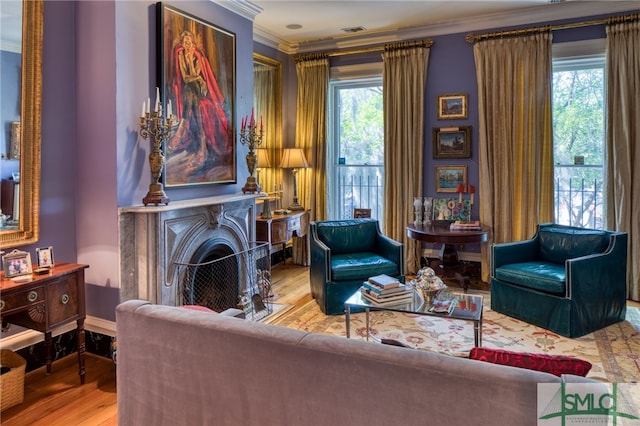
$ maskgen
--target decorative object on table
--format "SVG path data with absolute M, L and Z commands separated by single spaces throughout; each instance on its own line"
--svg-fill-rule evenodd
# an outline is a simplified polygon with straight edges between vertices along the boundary
M 438 95 L 437 102 L 438 102 L 437 109 L 437 117 L 439 120 L 454 119 L 464 119 L 468 118 L 467 99 L 467 94 L 445 94 L 441 95 Z
M 433 159 L 450 158 L 471 158 L 471 126 L 459 126 L 457 127 L 434 127 L 432 130 L 433 135 L 432 140 L 433 147 L 432 152 Z
M 414 203 L 413 201 L 415 218 L 414 222 L 414 226 L 422 226 L 423 217 L 422 212 L 422 197 L 414 197 Z
M 354 208 L 353 218 L 371 218 L 371 209 L 369 208 Z
M 273 212 L 276 214 L 287 214 L 291 212 L 282 208 L 283 187 L 282 183 L 279 184 L 274 184 L 274 192 L 270 194 L 272 194 L 275 196 L 276 200 L 276 210 Z
M 257 158 L 256 171 L 256 182 L 259 193 L 263 191 L 262 187 L 260 183 L 260 174 L 262 169 L 267 168 L 271 168 L 269 157 L 269 153 L 268 149 L 264 148 L 259 148 L 255 150 Z
M 48 246 L 50 247 L 36 248 L 36 252 L 37 262 L 38 268 L 54 268 L 53 246 Z
M 450 229 L 453 230 L 481 230 L 482 228 L 480 222 L 481 221 L 463 221 L 457 220 L 452 223 L 451 222 Z
M 293 203 L 289 206 L 289 210 L 295 211 L 298 210 L 304 210 L 303 206 L 299 204 L 298 200 L 297 183 L 297 169 L 309 167 L 304 154 L 304 150 L 301 148 L 285 148 L 282 157 L 280 165 L 281 168 L 288 168 L 292 169 L 294 181 L 293 182 Z
M 460 204 L 457 199 L 451 198 L 433 198 L 433 216 L 434 220 L 451 222 L 456 221 L 464 222 L 469 220 L 468 212 L 470 211 L 469 204 L 470 200 L 464 198 Z
M 259 127 L 256 122 L 253 108 L 250 116 L 243 118 L 240 133 L 240 139 L 243 145 L 247 145 L 249 150 L 245 158 L 249 172 L 246 182 L 242 190 L 243 193 L 253 193 L 260 192 L 261 190 L 254 176 L 253 176 L 258 163 L 258 158 L 256 154 L 256 149 L 262 144 L 264 132 L 262 116 L 260 119 Z
M 416 290 L 420 292 L 427 305 L 430 305 L 439 292 L 447 288 L 441 278 L 437 276 L 434 270 L 429 267 L 423 267 L 418 271 L 415 279 L 410 281 L 410 283 Z
M 446 166 L 435 166 L 436 192 L 456 192 L 457 190 L 458 184 L 462 184 L 466 185 L 467 181 L 467 166 L 461 165 L 450 165 Z
M 401 282 L 396 278 L 383 274 L 370 277 L 368 280 L 363 282 L 360 291 L 365 299 L 374 304 L 380 306 L 400 305 L 412 302 L 414 293 L 412 287 Z
M 154 106 L 154 110 L 150 112 L 150 98 L 147 99 L 147 103 L 143 102 L 139 126 L 140 128 L 140 136 L 145 139 L 150 138 L 152 147 L 149 157 L 149 161 L 152 178 L 148 193 L 143 199 L 143 203 L 145 206 L 149 204 L 168 204 L 170 200 L 165 193 L 161 180 L 165 160 L 164 153 L 162 150 L 163 142 L 168 139 L 172 129 L 173 120 L 171 101 L 169 101 L 166 112 L 166 116 L 163 116 L 163 106 L 160 100 L 159 87 L 156 90 L 156 100 Z
M 423 222 L 423 226 L 427 226 L 431 225 L 431 223 L 433 215 L 433 198 L 431 197 L 425 197 L 424 200 L 424 209 Z
M 14 250 L 3 256 L 3 269 L 5 278 L 21 277 L 20 276 L 32 274 L 32 266 L 30 253 L 18 250 Z
M 236 154 L 235 105 L 236 39 L 234 34 L 176 8 L 165 2 L 157 2 L 156 15 L 159 19 L 157 34 L 157 67 L 165 102 L 172 101 L 175 108 L 176 132 L 165 143 L 166 165 L 164 183 L 167 188 L 218 183 L 236 183 Z

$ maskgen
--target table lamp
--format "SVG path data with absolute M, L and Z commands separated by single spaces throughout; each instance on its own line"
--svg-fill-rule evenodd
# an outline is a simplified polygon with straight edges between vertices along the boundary
M 260 183 L 260 175 L 261 169 L 266 168 L 270 168 L 271 166 L 268 153 L 268 149 L 262 148 L 256 149 L 257 161 L 256 169 L 257 185 L 257 191 L 262 193 L 262 189 Z
M 280 168 L 288 168 L 292 169 L 294 179 L 293 194 L 293 202 L 288 209 L 293 211 L 298 210 L 304 210 L 304 207 L 298 203 L 297 182 L 297 168 L 305 168 L 309 167 L 304 154 L 304 150 L 301 148 L 285 148 L 282 157 L 280 164 Z

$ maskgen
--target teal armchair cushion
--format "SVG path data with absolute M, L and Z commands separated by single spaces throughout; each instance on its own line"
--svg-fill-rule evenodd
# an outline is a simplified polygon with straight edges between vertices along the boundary
M 491 306 L 493 310 L 541 327 L 567 337 L 579 337 L 625 319 L 626 307 L 627 233 L 593 230 L 554 224 L 539 224 L 535 235 L 531 239 L 512 243 L 493 244 L 491 248 Z
M 323 312 L 329 315 L 344 313 L 344 301 L 349 297 L 371 276 L 385 274 L 395 277 L 404 282 L 404 245 L 385 236 L 380 232 L 378 220 L 373 219 L 354 219 L 350 220 L 322 221 L 310 223 L 310 247 L 311 251 L 310 278 L 311 293 Z

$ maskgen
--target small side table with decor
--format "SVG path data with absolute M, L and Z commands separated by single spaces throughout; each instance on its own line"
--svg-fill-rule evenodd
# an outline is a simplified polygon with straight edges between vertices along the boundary
M 407 225 L 407 235 L 409 238 L 423 242 L 436 243 L 441 243 L 442 245 L 440 252 L 440 262 L 433 268 L 439 275 L 450 278 L 455 277 L 460 283 L 466 292 L 469 285 L 469 278 L 464 264 L 460 262 L 458 254 L 457 245 L 462 244 L 479 243 L 488 241 L 488 229 L 470 230 L 451 230 L 449 222 L 441 223 L 437 222 L 430 225 L 418 226 L 411 224 Z
M 256 239 L 260 242 L 268 242 L 271 246 L 278 245 L 282 245 L 283 249 L 283 263 L 286 262 L 285 249 L 287 242 L 294 237 L 304 238 L 304 244 L 309 244 L 308 238 L 310 215 L 309 211 L 295 211 L 289 214 L 273 214 L 271 218 L 266 218 L 256 217 Z M 304 259 L 302 263 L 306 267 L 309 263 L 309 259 Z
M 84 271 L 89 265 L 65 263 L 58 263 L 45 274 L 41 275 L 33 274 L 28 282 L 16 282 L 1 275 L 0 288 L 1 297 L 0 304 L 0 315 L 3 324 L 13 324 L 44 333 L 44 339 L 46 350 L 46 368 L 47 374 L 51 374 L 52 356 L 52 331 L 56 328 L 74 321 L 77 325 L 78 365 L 81 385 L 85 383 L 85 338 L 84 323 L 86 315 Z

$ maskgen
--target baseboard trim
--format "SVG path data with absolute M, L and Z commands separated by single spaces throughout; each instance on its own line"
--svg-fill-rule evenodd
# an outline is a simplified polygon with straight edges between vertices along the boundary
M 15 351 L 31 346 L 44 341 L 44 334 L 34 330 L 26 330 L 10 336 L 4 337 L 0 340 L 0 345 L 3 349 L 7 349 Z M 85 330 L 102 334 L 111 337 L 115 337 L 116 331 L 115 322 L 102 319 L 97 317 L 87 316 L 85 323 Z M 73 322 L 54 329 L 52 332 L 53 337 L 75 330 L 77 325 Z

